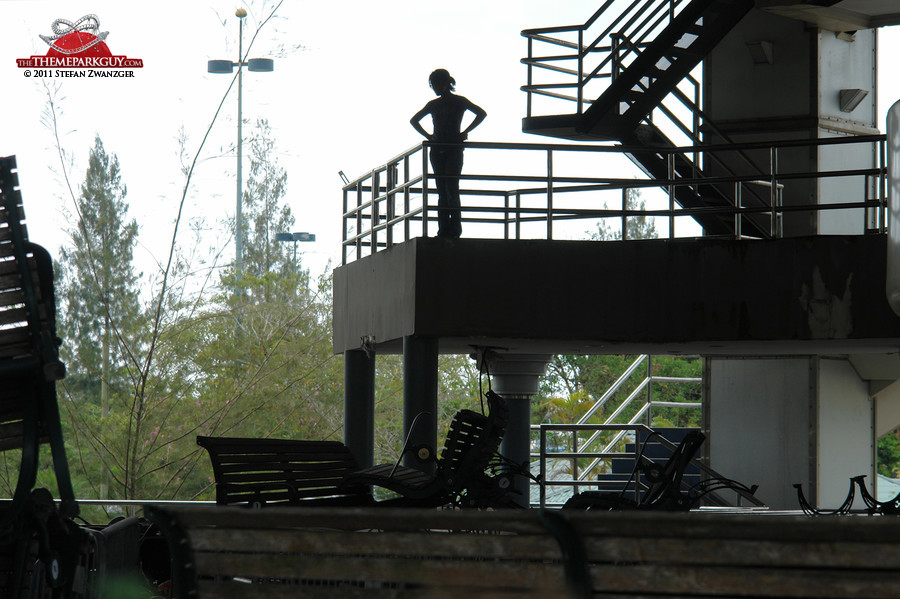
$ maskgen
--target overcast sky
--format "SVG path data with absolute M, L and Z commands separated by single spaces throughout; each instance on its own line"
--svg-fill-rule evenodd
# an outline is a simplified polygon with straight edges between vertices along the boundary
M 288 174 L 288 201 L 298 222 L 295 230 L 316 233 L 317 243 L 301 245 L 305 263 L 315 275 L 340 262 L 341 169 L 353 179 L 421 141 L 407 121 L 433 95 L 427 85 L 428 72 L 440 66 L 449 69 L 458 82 L 458 91 L 486 109 L 489 118 L 469 138 L 474 141 L 543 141 L 521 133 L 521 119 L 525 114 L 524 67 L 518 62 L 526 53 L 525 28 L 579 23 L 587 19 L 599 3 L 567 0 L 457 0 L 451 3 L 430 0 L 313 2 L 286 0 L 273 20 L 259 33 L 250 56 L 275 58 L 274 73 L 244 73 L 244 120 L 252 124 L 260 116 L 268 118 L 276 137 L 278 161 Z M 0 155 L 17 154 L 30 236 L 57 256 L 66 223 L 62 208 L 72 206 L 58 174 L 59 164 L 50 131 L 41 123 L 47 97 L 43 82 L 60 84 L 62 145 L 75 161 L 72 183 L 80 184 L 94 136 L 99 134 L 108 152 L 118 155 L 132 213 L 141 226 L 141 246 L 137 257 L 143 271 L 164 258 L 183 183 L 178 153 L 180 129 L 187 135 L 186 151 L 193 156 L 231 79 L 226 75 L 206 74 L 207 59 L 237 59 L 237 6 L 248 7 L 244 42 L 276 3 L 244 3 L 188 0 L 133 3 L 101 0 L 0 1 L 5 31 L 0 43 L 3 121 L 0 125 Z M 145 66 L 128 79 L 42 79 L 25 77 L 14 59 L 47 54 L 47 45 L 37 36 L 49 34 L 54 19 L 76 20 L 90 13 L 97 15 L 112 54 L 142 59 Z M 186 208 L 186 219 L 206 218 L 211 226 L 234 216 L 235 200 L 236 92 L 231 92 L 202 154 Z M 883 76 L 879 103 L 882 114 L 899 95 L 897 85 Z M 881 55 L 897 56 L 896 28 L 881 30 Z M 249 165 L 245 144 L 245 177 Z

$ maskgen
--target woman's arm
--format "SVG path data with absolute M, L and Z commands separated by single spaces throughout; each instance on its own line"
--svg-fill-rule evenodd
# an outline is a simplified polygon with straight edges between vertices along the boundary
M 469 125 L 462 133 L 464 139 L 467 138 L 468 133 L 481 124 L 486 117 L 486 111 L 477 105 L 466 99 L 467 104 L 466 108 L 475 114 L 473 121 Z
M 420 122 L 423 118 L 431 112 L 429 105 L 426 105 L 411 118 L 410 123 L 415 130 L 428 140 L 431 141 L 433 135 L 427 132 L 422 126 Z

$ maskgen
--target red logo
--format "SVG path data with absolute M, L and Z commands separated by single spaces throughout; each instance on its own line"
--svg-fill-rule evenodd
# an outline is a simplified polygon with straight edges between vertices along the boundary
M 39 35 L 50 47 L 46 55 L 17 59 L 18 68 L 91 68 L 122 69 L 143 68 L 142 59 L 129 58 L 123 55 L 113 55 L 105 41 L 109 32 L 99 32 L 99 18 L 91 13 L 73 22 L 63 19 L 57 19 L 51 24 L 52 35 Z

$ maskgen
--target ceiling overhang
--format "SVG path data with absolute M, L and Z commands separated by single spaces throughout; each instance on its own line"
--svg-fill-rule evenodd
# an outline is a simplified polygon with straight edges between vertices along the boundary
M 765 11 L 810 23 L 820 28 L 837 32 L 853 31 L 900 24 L 900 3 L 894 0 L 756 0 L 756 6 Z

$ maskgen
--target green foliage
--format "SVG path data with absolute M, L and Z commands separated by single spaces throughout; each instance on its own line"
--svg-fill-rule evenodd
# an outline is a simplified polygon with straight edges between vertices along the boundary
M 60 313 L 69 373 L 60 388 L 59 399 L 76 497 L 122 499 L 213 499 L 213 477 L 207 455 L 194 444 L 196 435 L 325 439 L 343 437 L 343 361 L 331 348 L 331 281 L 327 276 L 313 283 L 291 244 L 277 243 L 275 233 L 291 231 L 295 220 L 285 201 L 287 176 L 276 160 L 269 124 L 261 120 L 250 144 L 250 169 L 244 197 L 244 258 L 241 271 L 226 267 L 218 282 L 197 277 L 196 272 L 214 272 L 214 264 L 198 262 L 197 248 L 175 251 L 171 270 L 145 279 L 133 273 L 132 254 L 138 228 L 127 216 L 128 207 L 116 157 L 107 154 L 97 138 L 70 232 L 72 242 L 63 252 L 58 286 L 65 305 Z M 378 356 L 376 453 L 378 460 L 395 461 L 402 446 L 402 362 L 399 356 Z M 445 431 L 453 412 L 478 406 L 478 375 L 472 362 L 461 355 L 440 358 L 438 430 Z M 0 461 L 0 488 L 10 494 L 17 478 L 17 453 L 5 452 Z M 122 511 L 87 508 L 82 511 L 93 522 Z M 159 294 L 142 307 L 136 291 L 140 283 Z M 50 468 L 40 473 L 39 485 L 54 489 Z
M 633 355 L 556 355 L 549 364 L 547 376 L 543 377 L 532 415 L 532 423 L 570 424 L 578 422 L 596 407 L 595 412 L 585 420 L 585 424 L 599 424 L 610 420 L 615 424 L 638 423 L 657 427 L 684 427 L 699 428 L 701 424 L 701 411 L 693 407 L 658 407 L 639 415 L 648 400 L 687 403 L 700 403 L 700 385 L 695 382 L 648 381 L 648 377 L 687 378 L 700 378 L 702 365 L 701 359 L 666 356 L 653 356 L 644 361 L 619 387 L 614 393 L 606 394 L 639 356 Z M 548 442 L 553 451 L 574 451 L 585 446 L 594 433 L 589 431 L 573 433 L 567 431 L 549 434 Z M 563 460 L 552 460 L 551 468 L 571 474 L 576 466 L 582 472 L 592 463 L 593 459 Z M 592 441 L 591 450 L 596 451 L 614 441 L 616 431 L 602 433 Z M 623 451 L 626 440 L 622 439 L 612 448 L 616 451 Z M 594 472 L 604 472 L 610 465 L 604 461 Z M 598 404 L 606 396 L 605 403 Z
M 656 238 L 658 235 L 653 217 L 642 214 L 626 217 L 625 239 L 631 240 Z M 591 238 L 599 240 L 623 240 L 621 217 L 598 222 L 596 231 L 591 234 Z M 646 205 L 645 201 L 641 196 L 641 189 L 624 189 L 624 210 L 644 210 Z M 615 221 L 614 225 L 609 221 Z
M 243 285 L 243 291 L 252 294 L 260 301 L 270 301 L 276 299 L 272 294 L 285 287 L 279 283 L 285 277 L 294 278 L 294 290 L 303 282 L 299 276 L 298 264 L 294 263 L 291 252 L 294 248 L 288 244 L 275 241 L 276 234 L 292 231 L 295 221 L 289 206 L 283 204 L 287 188 L 287 174 L 278 163 L 274 150 L 275 144 L 267 119 L 258 119 L 256 133 L 250 141 L 250 171 L 243 195 L 243 216 L 242 221 L 243 255 L 242 276 L 251 277 L 252 283 Z
M 878 439 L 876 452 L 877 472 L 884 476 L 895 478 L 900 478 L 900 441 L 895 431 Z
M 67 363 L 68 375 L 60 386 L 61 416 L 78 476 L 75 484 L 77 492 L 89 490 L 92 496 L 105 495 L 110 485 L 122 493 L 134 483 L 129 476 L 130 462 L 135 456 L 134 433 L 141 425 L 144 399 L 139 391 L 139 357 L 147 343 L 146 322 L 138 298 L 138 276 L 133 269 L 133 252 L 137 239 L 137 222 L 127 217 L 126 185 L 122 182 L 118 158 L 105 152 L 101 139 L 97 136 L 89 155 L 88 166 L 79 195 L 74 198 L 75 213 L 69 233 L 71 244 L 63 248 L 58 275 L 59 296 L 62 304 L 59 313 L 59 330 L 65 342 L 61 348 L 62 359 Z
M 397 461 L 403 444 L 403 364 L 401 355 L 377 355 L 376 360 L 375 452 L 375 462 L 380 463 Z M 477 367 L 468 357 L 459 355 L 441 355 L 438 364 L 438 386 L 437 449 L 439 453 L 452 417 L 461 409 L 480 410 L 479 379 Z

